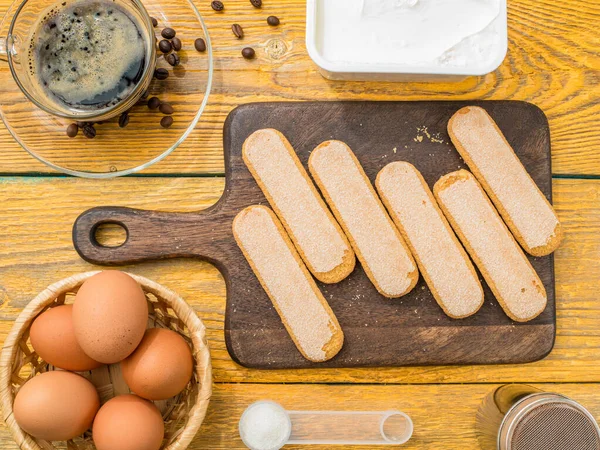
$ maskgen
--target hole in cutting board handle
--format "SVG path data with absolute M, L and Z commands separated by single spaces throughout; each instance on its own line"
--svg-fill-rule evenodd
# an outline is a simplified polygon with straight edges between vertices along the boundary
M 127 228 L 123 223 L 117 222 L 102 222 L 93 227 L 90 234 L 90 241 L 96 246 L 104 248 L 117 248 L 123 246 L 127 241 L 129 237 L 129 232 Z

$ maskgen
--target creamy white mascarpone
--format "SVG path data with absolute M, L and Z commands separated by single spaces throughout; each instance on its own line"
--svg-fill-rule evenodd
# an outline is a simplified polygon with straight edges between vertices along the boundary
M 318 31 L 320 51 L 325 60 L 336 63 L 417 66 L 448 66 L 477 68 L 490 66 L 498 57 L 499 50 L 504 44 L 501 37 L 502 25 L 501 0 L 318 0 Z

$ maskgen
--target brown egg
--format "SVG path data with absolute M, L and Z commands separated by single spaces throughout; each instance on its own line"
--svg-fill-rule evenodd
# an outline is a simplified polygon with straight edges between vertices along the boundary
M 109 400 L 99 411 L 94 421 L 93 428 L 93 440 L 97 450 L 158 450 L 161 446 L 164 435 L 164 422 L 158 409 L 154 404 L 135 395 L 122 395 Z
M 79 375 L 64 371 L 52 371 L 37 375 L 23 385 L 16 395 L 13 407 L 15 420 L 22 429 L 34 437 L 50 441 L 61 441 L 71 439 L 84 433 L 91 426 L 100 405 L 97 391 L 91 383 Z
M 30 337 L 33 348 L 42 359 L 55 366 L 69 371 L 86 371 L 94 369 L 103 365 L 88 356 L 79 345 L 75 337 L 72 319 L 73 305 L 63 305 L 48 309 L 35 319 L 30 328 Z
M 128 358 L 121 362 L 122 375 L 133 392 L 142 397 L 152 400 L 164 400 L 179 394 L 189 382 L 192 376 L 193 366 L 193 358 L 190 348 L 184 339 L 177 333 L 171 330 L 160 328 L 147 329 L 139 346 Z
M 73 309 L 73 322 L 76 338 L 85 353 L 93 359 L 108 364 L 119 362 L 133 352 L 143 337 L 147 325 L 148 315 L 148 308 L 146 298 L 142 289 L 134 279 L 125 273 L 117 271 L 104 271 L 86 280 L 77 293 Z

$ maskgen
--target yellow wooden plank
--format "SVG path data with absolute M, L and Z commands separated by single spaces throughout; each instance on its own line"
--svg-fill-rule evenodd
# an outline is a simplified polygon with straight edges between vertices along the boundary
M 488 385 L 359 386 L 287 385 L 266 386 L 262 385 L 216 385 L 215 395 L 210 405 L 205 425 L 190 448 L 206 448 L 244 448 L 237 432 L 237 422 L 243 411 L 252 402 L 262 399 L 271 399 L 280 403 L 287 409 L 304 410 L 366 410 L 383 411 L 391 409 L 398 409 L 408 414 L 414 422 L 415 430 L 412 438 L 402 449 L 460 450 L 479 449 L 475 433 L 475 414 L 482 399 L 498 386 Z M 596 418 L 600 418 L 600 398 L 596 395 L 597 385 L 538 385 L 539 388 L 569 396 L 585 405 Z M 290 446 L 285 448 L 302 450 L 302 446 Z M 343 448 L 365 448 L 348 446 Z M 371 446 L 369 448 L 387 448 Z
M 532 382 L 600 382 L 600 304 L 598 297 L 600 274 L 600 247 L 598 240 L 600 229 L 600 180 L 555 180 L 555 203 L 566 230 L 566 241 L 556 256 L 558 333 L 555 350 L 543 361 L 525 365 L 361 369 L 333 370 L 258 371 L 241 368 L 230 359 L 225 346 L 223 332 L 225 301 L 225 285 L 216 268 L 204 262 L 184 259 L 146 263 L 123 268 L 155 280 L 180 293 L 196 310 L 207 326 L 216 380 L 224 382 L 281 382 L 440 383 L 525 381 Z M 12 322 L 27 302 L 50 283 L 76 273 L 97 268 L 80 259 L 72 247 L 71 228 L 76 217 L 87 208 L 102 205 L 118 205 L 149 209 L 189 211 L 202 209 L 214 203 L 220 196 L 225 184 L 221 178 L 123 178 L 106 182 L 64 178 L 17 178 L 0 178 L 0 230 L 0 342 L 10 330 Z M 109 231 L 106 237 L 109 241 L 114 237 Z
M 564 0 L 509 0 L 509 54 L 501 68 L 493 74 L 452 84 L 400 83 L 348 83 L 327 81 L 320 76 L 306 52 L 304 41 L 305 2 L 301 0 L 280 0 L 266 3 L 260 11 L 252 8 L 247 0 L 228 0 L 225 13 L 216 13 L 210 9 L 209 1 L 195 2 L 206 19 L 215 44 L 216 69 L 215 84 L 207 109 L 197 128 L 187 141 L 172 155 L 148 171 L 154 173 L 223 173 L 222 148 L 222 125 L 227 115 L 236 105 L 256 101 L 295 100 L 366 100 L 509 99 L 530 101 L 541 107 L 549 116 L 552 131 L 554 172 L 564 174 L 600 174 L 600 156 L 594 147 L 600 136 L 600 131 L 596 125 L 600 116 L 600 28 L 596 25 L 600 20 L 600 3 L 594 1 Z M 0 173 L 37 171 L 46 172 L 46 168 L 18 147 L 4 127 L 0 127 Z M 247 44 L 256 47 L 258 56 L 255 61 L 247 61 L 240 57 L 240 49 Z M 234 21 L 244 26 L 245 36 L 243 41 L 236 40 L 229 28 Z M 281 16 L 282 26 L 274 28 L 266 26 L 265 17 L 270 14 Z M 183 94 L 173 93 L 174 105 L 186 103 Z M 7 10 L 10 0 L 0 0 L 0 14 Z M 156 128 L 154 123 L 148 127 L 154 132 Z
M 410 415 L 415 427 L 413 437 L 402 449 L 411 450 L 479 450 L 475 429 L 475 414 L 483 398 L 495 389 L 497 385 L 405 385 L 385 386 L 363 385 L 354 386 L 344 385 L 272 385 L 250 384 L 216 384 L 206 418 L 190 449 L 245 449 L 238 432 L 238 421 L 245 408 L 255 401 L 265 399 L 277 401 L 290 410 L 363 410 L 383 411 L 393 409 L 400 410 Z M 596 418 L 600 420 L 600 398 L 597 394 L 598 385 L 592 384 L 546 384 L 535 386 L 543 390 L 563 394 L 579 402 L 591 412 Z M 3 423 L 0 427 L 0 449 L 17 449 L 6 427 Z M 326 446 L 333 449 L 365 449 L 358 446 Z M 285 446 L 286 449 L 303 450 L 303 446 Z M 371 446 L 367 448 L 386 448 Z

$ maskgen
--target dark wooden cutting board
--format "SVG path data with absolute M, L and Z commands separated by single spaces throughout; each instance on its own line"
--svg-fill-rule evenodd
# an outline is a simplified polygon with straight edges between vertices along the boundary
M 327 139 L 342 139 L 353 149 L 371 180 L 388 163 L 398 160 L 409 161 L 417 167 L 431 186 L 444 174 L 465 167 L 449 139 L 445 126 L 453 113 L 467 104 L 483 106 L 496 121 L 542 191 L 551 200 L 550 136 L 546 117 L 538 107 L 523 102 L 489 101 L 485 102 L 334 102 L 249 104 L 239 107 L 229 115 L 224 128 L 224 150 L 227 181 L 224 196 L 212 208 L 196 213 L 163 213 L 106 207 L 89 210 L 78 218 L 73 229 L 74 246 L 85 260 L 99 264 L 127 264 L 145 260 L 175 257 L 195 257 L 210 261 L 222 272 L 227 286 L 225 336 L 230 356 L 244 366 L 256 368 L 283 368 L 522 363 L 541 359 L 551 351 L 555 336 L 555 298 L 553 257 L 530 258 L 548 292 L 548 306 L 542 315 L 527 324 L 514 323 L 505 315 L 485 283 L 485 304 L 477 314 L 467 319 L 453 320 L 445 316 L 422 279 L 412 292 L 400 299 L 390 300 L 379 295 L 359 265 L 347 279 L 336 285 L 318 284 L 339 320 L 345 335 L 344 347 L 334 359 L 324 364 L 307 362 L 296 349 L 268 298 L 233 239 L 231 225 L 234 216 L 247 205 L 267 202 L 241 159 L 242 142 L 256 129 L 271 127 L 280 130 L 290 141 L 305 165 L 313 148 Z M 102 223 L 118 223 L 127 230 L 127 241 L 119 248 L 104 248 L 95 241 L 95 229 Z

